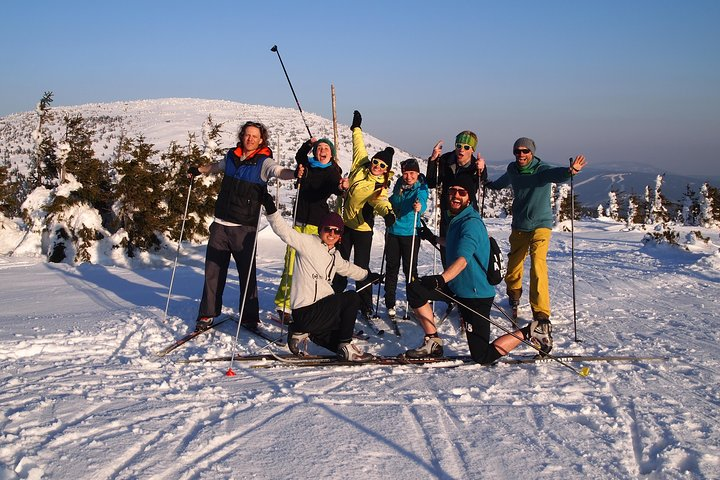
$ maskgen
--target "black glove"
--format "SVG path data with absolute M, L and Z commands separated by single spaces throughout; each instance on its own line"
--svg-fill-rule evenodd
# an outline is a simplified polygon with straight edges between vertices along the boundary
M 362 119 L 361 115 L 359 111 L 355 110 L 353 113 L 353 120 L 351 126 L 351 131 L 355 129 L 356 128 L 360 128 L 361 126 Z
M 445 281 L 442 275 L 431 275 L 429 276 L 424 276 L 419 278 L 418 280 L 422 286 L 431 290 L 438 289 L 442 289 L 445 285 Z
M 396 220 L 396 216 L 391 211 L 382 218 L 384 219 L 386 228 L 390 227 L 394 224 Z
M 197 176 L 201 175 L 201 172 L 200 172 L 198 167 L 196 166 L 190 166 L 188 170 L 188 175 L 192 176 L 191 177 L 191 178 L 195 178 Z
M 364 281 L 368 283 L 375 283 L 377 282 L 382 283 L 384 279 L 385 275 L 371 272 L 370 271 Z
M 417 235 L 423 240 L 430 242 L 433 246 L 437 246 L 437 237 L 427 226 L 423 225 L 423 226 L 417 228 Z
M 271 215 L 278 211 L 274 200 L 272 196 L 266 191 L 263 196 L 262 205 L 265 209 L 266 215 Z

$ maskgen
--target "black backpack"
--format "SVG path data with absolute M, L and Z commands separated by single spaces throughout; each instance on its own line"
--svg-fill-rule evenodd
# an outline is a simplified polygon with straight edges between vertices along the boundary
M 476 258 L 481 268 L 485 271 L 488 282 L 491 285 L 498 285 L 503 279 L 506 273 L 506 267 L 504 264 L 504 258 L 501 250 L 495 239 L 491 236 L 489 236 L 490 249 L 489 250 L 488 268 L 486 269 L 481 261 Z

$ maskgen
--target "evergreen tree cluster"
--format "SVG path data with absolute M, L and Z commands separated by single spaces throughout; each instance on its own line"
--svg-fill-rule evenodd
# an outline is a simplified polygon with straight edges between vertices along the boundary
M 33 135 L 35 149 L 30 156 L 30 167 L 24 175 L 6 159 L 0 165 L 0 214 L 10 218 L 22 218 L 30 240 L 37 242 L 50 261 L 76 263 L 92 261 L 98 249 L 119 250 L 127 257 L 132 258 L 143 252 L 160 251 L 168 240 L 178 242 L 187 201 L 188 217 L 185 222 L 184 239 L 199 240 L 207 237 L 207 218 L 212 217 L 214 200 L 219 190 L 220 178 L 204 175 L 192 183 L 186 173 L 190 166 L 205 163 L 219 154 L 220 125 L 215 124 L 209 116 L 204 127 L 203 146 L 191 134 L 183 146 L 173 142 L 157 161 L 151 161 L 159 152 L 142 137 L 127 138 L 121 133 L 113 164 L 97 159 L 92 146 L 93 129 L 80 115 L 63 117 L 64 136 L 56 146 L 46 128 L 52 116 L 49 106 L 53 93 L 47 92 L 37 106 L 38 122 Z
M 720 191 L 706 182 L 702 186 L 700 191 L 696 192 L 688 185 L 680 203 L 676 204 L 668 200 L 662 193 L 662 187 L 664 180 L 664 175 L 657 175 L 654 188 L 646 186 L 644 195 L 640 197 L 636 195 L 627 195 L 622 192 L 612 191 L 608 193 L 608 202 L 606 206 L 600 205 L 597 214 L 618 221 L 623 221 L 630 227 L 634 225 L 640 226 L 674 224 L 686 226 L 701 226 L 707 228 L 720 228 Z

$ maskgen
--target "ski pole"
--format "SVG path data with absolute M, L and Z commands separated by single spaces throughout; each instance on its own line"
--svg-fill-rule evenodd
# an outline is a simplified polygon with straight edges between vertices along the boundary
M 574 189 L 573 175 L 571 170 L 570 185 L 571 218 L 571 267 L 572 289 L 573 311 L 574 337 L 574 342 L 582 342 L 578 339 L 577 332 L 577 320 L 576 303 L 575 280 L 575 271 L 574 248 Z M 572 156 L 569 160 L 572 167 L 573 162 Z
M 297 106 L 299 110 L 304 124 L 310 137 L 312 137 L 310 130 L 306 121 L 301 107 L 285 67 L 276 44 L 271 49 L 271 51 L 276 53 L 278 57 L 290 87 Z
M 379 319 L 378 311 L 379 307 L 380 294 L 382 282 L 380 280 L 378 283 L 378 290 L 376 302 L 374 318 Z M 388 234 L 386 230 L 385 237 L 385 243 L 381 263 L 380 275 L 382 276 L 384 269 L 386 254 L 387 240 Z
M 443 296 L 455 302 L 460 306 L 477 315 L 481 318 L 487 321 L 504 332 L 513 336 L 525 344 L 531 347 L 540 353 L 542 357 L 555 361 L 579 375 L 586 378 L 590 372 L 589 366 L 578 369 L 557 357 L 550 354 L 543 354 L 540 349 L 529 341 L 521 337 L 518 337 L 518 331 L 513 332 L 491 319 L 464 304 L 454 297 L 445 293 L 436 287 L 435 291 L 439 293 Z
M 435 220 L 435 227 L 439 236 L 440 227 L 441 205 L 441 185 L 439 177 L 439 169 L 440 157 L 435 160 L 436 166 L 436 175 L 435 180 L 436 184 L 435 193 L 435 210 L 434 214 Z M 433 275 L 436 275 L 437 263 L 437 256 L 440 251 L 438 246 L 437 249 L 433 251 Z M 433 302 L 432 306 L 433 318 L 435 315 L 435 302 Z
M 290 274 L 289 272 L 292 247 L 287 245 L 284 264 L 284 271 L 288 274 L 284 276 L 280 288 L 284 291 L 283 302 L 283 318 L 287 305 L 288 295 L 287 288 L 287 284 L 289 281 Z M 296 185 L 297 187 L 297 192 L 294 203 L 292 222 L 293 227 L 295 227 L 296 223 L 297 210 L 299 201 L 301 182 L 299 178 Z M 282 322 L 281 333 L 284 333 L 284 322 Z M 284 318 L 279 319 L 284 321 Z
M 411 243 L 411 251 L 409 269 L 407 280 L 406 284 L 410 284 L 413 280 L 413 265 L 417 226 L 418 212 L 419 211 L 415 211 L 414 215 L 413 232 Z M 405 309 L 405 313 L 403 319 L 407 321 L 408 317 L 409 303 Z M 406 303 L 407 301 L 407 287 L 406 289 Z
M 247 298 L 250 279 L 255 261 L 255 257 L 257 246 L 257 241 L 259 225 L 263 210 L 259 209 L 258 219 L 257 221 L 253 246 L 246 278 L 245 286 L 242 293 L 243 297 L 242 299 L 235 339 L 231 353 L 230 364 L 225 376 L 234 376 L 235 374 L 232 368 L 236 352 L 238 341 L 242 320 Z
M 166 321 L 174 280 L 183 236 L 189 205 L 190 197 L 192 189 L 194 177 L 191 176 L 188 191 L 181 227 L 180 237 L 178 243 L 177 249 L 171 276 L 163 318 L 163 323 L 167 322 Z

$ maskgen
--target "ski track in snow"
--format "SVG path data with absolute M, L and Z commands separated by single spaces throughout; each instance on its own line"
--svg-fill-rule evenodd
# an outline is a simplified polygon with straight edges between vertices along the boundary
M 128 270 L 91 266 L 48 265 L 32 259 L 0 259 L 0 383 L 0 466 L 0 478 L 251 478 L 326 477 L 418 479 L 514 478 L 718 478 L 720 474 L 720 413 L 717 318 L 720 308 L 718 261 L 709 255 L 640 245 L 641 232 L 625 232 L 599 222 L 580 222 L 575 234 L 578 343 L 574 342 L 569 234 L 554 232 L 549 258 L 556 352 L 567 354 L 617 354 L 669 356 L 669 361 L 630 363 L 590 363 L 591 376 L 584 379 L 555 364 L 441 367 L 383 366 L 254 369 L 245 362 L 234 362 L 235 377 L 225 377 L 229 363 L 177 364 L 173 360 L 228 355 L 232 350 L 237 323 L 230 322 L 184 345 L 164 359 L 154 353 L 192 328 L 202 279 L 196 266 L 179 268 L 169 317 L 162 322 L 168 270 Z M 366 344 L 375 353 L 394 354 L 421 341 L 422 333 L 412 320 L 399 320 L 402 339 L 389 333 Z M 257 262 L 262 309 L 271 311 L 280 254 Z M 467 353 L 456 310 L 440 328 L 448 353 Z M 241 331 L 237 354 L 260 353 L 267 343 Z M 238 274 L 231 271 L 226 292 L 226 313 L 237 313 Z M 507 250 L 507 222 L 490 220 L 491 232 Z M 432 268 L 432 252 L 422 249 L 420 268 Z M 492 317 L 505 326 L 510 322 L 495 311 Z M 520 317 L 530 317 L 529 304 L 522 305 Z M 283 251 L 266 237 L 268 251 Z M 504 306 L 504 294 L 495 299 Z M 400 281 L 398 299 L 404 297 Z

